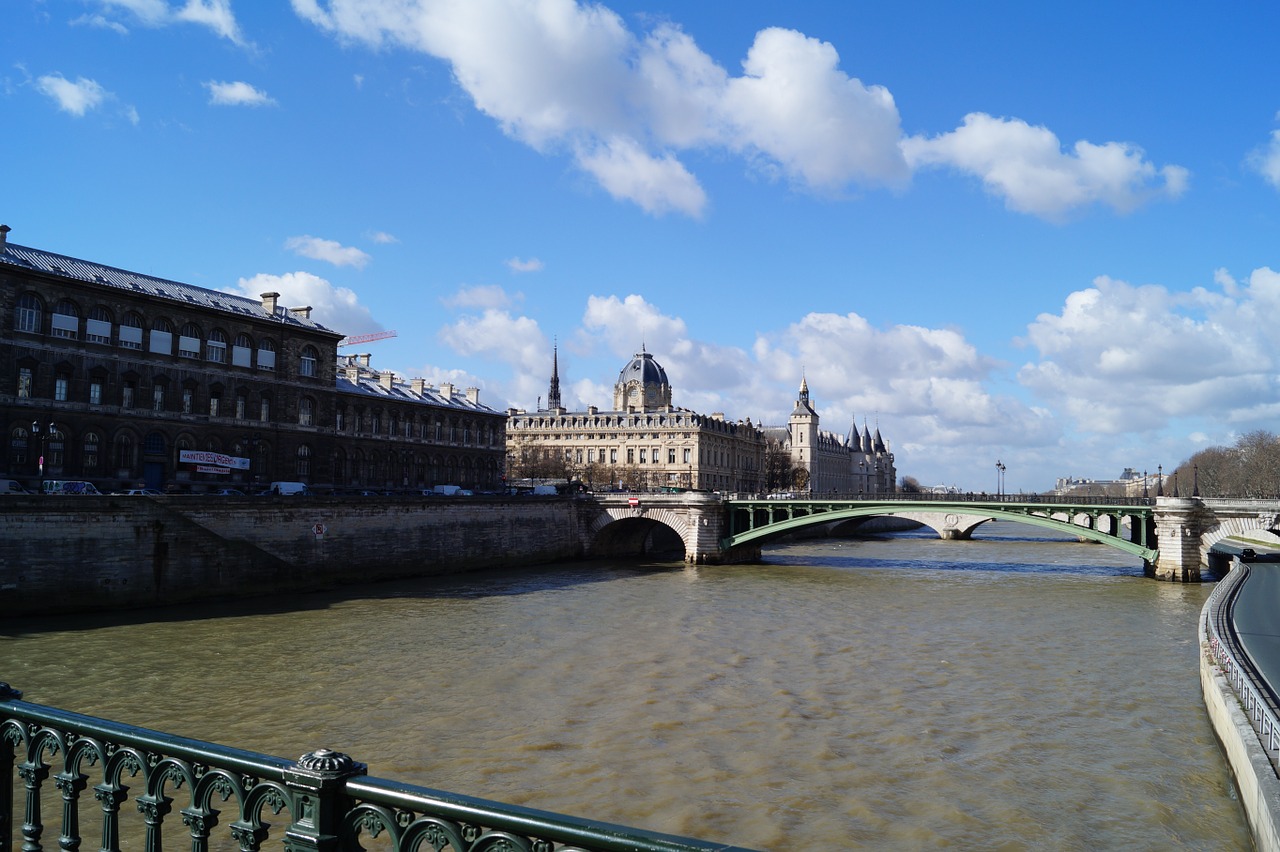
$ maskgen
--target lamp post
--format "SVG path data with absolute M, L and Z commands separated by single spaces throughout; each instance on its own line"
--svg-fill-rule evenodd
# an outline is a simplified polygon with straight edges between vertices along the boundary
M 42 424 L 38 421 L 33 420 L 31 424 L 31 430 L 33 437 L 38 437 L 39 441 L 38 470 L 38 475 L 40 482 L 40 493 L 44 493 L 44 481 L 45 451 L 49 438 L 57 432 L 56 425 L 52 420 L 46 424 Z
M 1158 465 L 1157 488 L 1157 497 L 1164 497 L 1163 486 L 1162 464 Z
M 997 473 L 997 483 L 998 487 L 997 494 L 999 496 L 1003 496 L 1004 490 L 1004 475 L 1006 467 L 999 459 L 996 463 Z
M 1143 477 L 1143 498 L 1146 499 L 1149 497 L 1148 484 L 1148 475 L 1146 470 L 1144 468 Z

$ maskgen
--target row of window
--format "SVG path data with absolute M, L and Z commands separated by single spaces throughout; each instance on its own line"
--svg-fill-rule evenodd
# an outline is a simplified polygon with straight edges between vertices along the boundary
M 335 479 L 341 483 L 363 479 L 366 483 L 382 482 L 388 474 L 399 474 L 401 479 L 426 482 L 429 478 L 448 477 L 455 471 L 472 471 L 473 460 L 422 456 L 406 454 L 397 466 L 397 458 L 392 454 L 385 460 L 376 452 L 366 456 L 358 450 L 350 454 L 338 449 L 335 453 Z M 52 475 L 61 474 L 66 466 L 67 435 L 60 430 L 36 436 L 23 426 L 12 428 L 9 435 L 7 467 L 10 471 L 19 472 L 36 464 L 37 455 L 42 459 L 45 472 Z M 115 437 L 110 450 L 111 470 L 127 478 L 136 476 L 138 465 L 138 445 L 134 435 L 123 431 Z M 95 476 L 104 472 L 104 439 L 99 433 L 91 431 L 82 436 L 79 471 L 84 476 Z M 267 465 L 268 452 L 261 443 L 247 440 L 231 445 L 232 455 L 249 454 L 252 446 L 254 468 L 261 472 Z M 303 479 L 311 477 L 314 452 L 309 444 L 301 444 L 294 454 L 293 472 Z M 162 433 L 152 432 L 142 441 L 142 453 L 148 456 L 165 455 L 167 441 Z M 173 464 L 177 470 L 181 451 L 195 449 L 195 441 L 182 436 L 174 444 Z M 212 441 L 206 449 L 218 452 L 217 444 Z M 486 466 L 496 471 L 496 463 L 490 460 Z
M 618 448 L 601 448 L 597 451 L 593 448 L 578 448 L 575 450 L 565 449 L 564 454 L 567 461 L 579 464 L 603 463 L 618 464 Z M 638 464 L 661 464 L 661 450 L 655 447 L 650 451 L 643 448 L 638 450 Z M 627 448 L 625 452 L 625 464 L 632 465 L 637 464 L 637 449 Z M 672 465 L 677 464 L 677 448 L 667 448 L 667 464 Z M 682 448 L 683 455 L 681 463 L 687 465 L 691 463 L 691 448 Z
M 73 340 L 83 339 L 91 343 L 118 346 L 125 349 L 144 350 L 159 355 L 174 355 L 175 336 L 172 324 L 164 317 L 153 320 L 148 330 L 140 313 L 128 312 L 119 325 L 115 325 L 109 310 L 101 306 L 91 310 L 82 330 L 79 308 L 72 300 L 64 299 L 58 303 L 50 318 L 50 336 Z M 226 332 L 213 328 L 206 337 L 195 322 L 186 322 L 176 336 L 177 354 L 181 357 L 240 367 L 271 371 L 276 370 L 276 346 L 270 338 L 255 340 L 246 333 L 238 333 L 229 347 Z M 15 314 L 15 331 L 38 334 L 44 333 L 42 301 L 35 294 L 27 293 L 19 297 Z M 319 353 L 316 347 L 307 344 L 299 354 L 298 374 L 309 378 L 318 376 Z
M 480 446 L 494 446 L 504 440 L 503 429 L 485 424 L 410 417 L 392 413 L 385 420 L 382 410 L 357 408 L 350 417 L 343 406 L 335 412 L 336 432 L 382 437 L 384 425 L 388 427 L 387 436 L 393 438 L 445 441 L 472 446 L 474 437 Z M 194 384 L 185 384 L 180 390 L 178 412 L 185 414 L 207 414 L 212 417 L 230 416 L 237 420 L 255 420 L 265 423 L 271 420 L 272 398 L 261 393 L 255 410 L 251 405 L 248 391 L 240 390 L 232 397 L 233 411 L 227 411 L 223 405 L 223 392 L 217 387 L 210 389 L 203 410 L 197 410 L 197 390 Z M 150 399 L 145 399 L 137 382 L 128 379 L 121 383 L 119 404 L 122 409 L 145 410 L 160 413 L 171 411 L 169 385 L 165 377 L 156 377 L 150 389 Z M 298 425 L 317 426 L 317 401 L 312 397 L 304 396 L 299 399 Z M 18 369 L 17 394 L 18 398 L 33 398 L 34 368 L 21 365 Z M 61 370 L 54 377 L 54 400 L 61 402 L 70 402 L 71 375 Z M 93 375 L 89 380 L 87 401 L 92 405 L 110 404 L 104 398 L 105 378 Z

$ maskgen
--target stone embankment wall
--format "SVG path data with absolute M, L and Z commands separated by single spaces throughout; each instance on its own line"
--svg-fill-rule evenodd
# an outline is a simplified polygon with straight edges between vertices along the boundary
M 248 498 L 180 496 L 167 497 L 7 496 L 0 499 L 0 617 L 149 606 L 327 588 L 344 584 L 550 562 L 582 556 L 593 507 L 564 497 L 478 499 L 266 497 Z

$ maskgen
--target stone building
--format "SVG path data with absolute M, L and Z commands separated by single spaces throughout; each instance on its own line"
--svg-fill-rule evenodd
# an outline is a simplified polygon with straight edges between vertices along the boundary
M 813 494 L 834 493 L 853 496 L 893 492 L 896 488 L 896 470 L 894 458 L 877 427 L 873 435 L 864 424 L 861 434 L 854 422 L 846 436 L 820 429 L 820 417 L 811 401 L 806 378 L 802 377 L 797 400 L 786 426 L 764 428 L 763 433 L 790 459 L 792 478 L 789 488 Z
M 338 356 L 342 334 L 312 320 L 310 307 L 284 308 L 277 293 L 264 293 L 259 301 L 10 243 L 7 225 L 0 228 L 0 474 L 37 486 L 42 479 L 86 479 L 102 490 L 141 486 L 202 491 L 228 486 L 253 491 L 275 480 L 300 480 L 321 489 L 355 486 L 380 489 L 426 487 L 447 482 L 481 490 L 500 488 L 506 416 L 481 404 L 474 389 L 435 388 L 371 369 L 368 356 Z
M 749 421 L 729 421 L 721 414 L 706 415 L 672 405 L 672 389 L 663 367 L 643 348 L 622 369 L 615 385 L 611 411 L 591 406 L 584 411 L 567 411 L 561 404 L 558 370 L 558 356 L 554 356 L 546 408 L 533 412 L 508 409 L 508 476 L 576 479 L 593 489 L 660 490 L 689 489 L 713 491 L 756 492 L 764 486 L 764 435 Z

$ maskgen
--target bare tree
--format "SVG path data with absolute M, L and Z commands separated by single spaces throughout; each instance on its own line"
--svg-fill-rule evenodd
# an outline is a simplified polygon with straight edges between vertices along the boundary
M 1191 496 L 1194 490 L 1204 497 L 1234 497 L 1259 498 L 1280 496 L 1280 439 L 1266 430 L 1256 430 L 1240 436 L 1232 447 L 1214 446 L 1197 452 L 1179 466 L 1170 476 L 1177 478 L 1177 490 L 1181 496 Z

